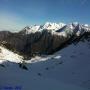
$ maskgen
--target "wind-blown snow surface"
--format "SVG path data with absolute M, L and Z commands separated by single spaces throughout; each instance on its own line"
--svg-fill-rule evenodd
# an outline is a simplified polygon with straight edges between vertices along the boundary
M 73 45 L 73 44 L 54 54 L 54 55 L 38 57 L 34 58 L 30 61 L 30 60 L 25 63 L 27 63 L 26 65 L 28 68 L 28 70 L 24 70 L 18 67 L 20 66 L 16 63 L 8 61 L 4 61 L 0 64 L 3 65 L 5 65 L 5 67 L 0 66 L 0 86 L 4 87 L 5 86 L 9 86 L 13 87 L 17 86 L 21 86 L 22 89 L 20 90 L 89 90 L 90 88 L 90 53 L 90 43 L 86 41 L 84 42 L 80 42 L 76 45 Z

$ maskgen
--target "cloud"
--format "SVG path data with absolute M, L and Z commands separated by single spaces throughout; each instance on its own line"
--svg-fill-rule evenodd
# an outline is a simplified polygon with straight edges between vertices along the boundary
M 16 30 L 20 30 L 25 26 L 23 22 L 22 24 L 22 19 L 17 15 L 13 14 L 9 12 L 3 12 L 1 13 L 0 11 L 0 30 L 12 30 L 10 31 L 14 30 L 14 31 Z

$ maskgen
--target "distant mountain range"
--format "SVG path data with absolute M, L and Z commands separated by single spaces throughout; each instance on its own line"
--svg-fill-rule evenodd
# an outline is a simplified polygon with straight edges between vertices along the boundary
M 55 32 L 61 32 L 62 30 L 65 31 L 63 29 L 67 28 L 71 30 L 73 30 L 77 27 L 78 30 L 80 30 L 84 28 L 85 29 L 88 31 L 90 28 L 90 26 L 87 24 L 79 24 L 78 22 L 70 23 L 71 24 L 58 23 L 59 24 L 55 23 L 47 22 L 43 25 L 35 25 L 31 26 L 27 26 L 20 32 L 23 32 L 27 34 L 38 32 L 40 32 L 44 30 L 47 30 Z

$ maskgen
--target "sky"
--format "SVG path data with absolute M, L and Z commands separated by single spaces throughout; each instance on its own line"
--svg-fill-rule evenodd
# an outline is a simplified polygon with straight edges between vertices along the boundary
M 0 30 L 12 30 L 12 31 L 16 30 L 20 30 L 26 26 L 34 25 L 35 24 L 39 25 L 40 24 L 44 24 L 46 22 L 55 22 L 57 23 L 62 22 L 67 23 L 76 22 L 90 24 L 90 0 L 0 0 Z

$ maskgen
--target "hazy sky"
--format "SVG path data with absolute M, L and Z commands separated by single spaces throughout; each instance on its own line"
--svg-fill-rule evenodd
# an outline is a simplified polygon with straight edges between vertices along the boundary
M 25 26 L 35 24 L 44 24 L 46 22 L 66 22 L 64 23 L 77 22 L 75 21 L 82 23 L 86 23 L 90 24 L 90 0 L 0 0 L 0 30 L 19 30 L 23 28 Z

